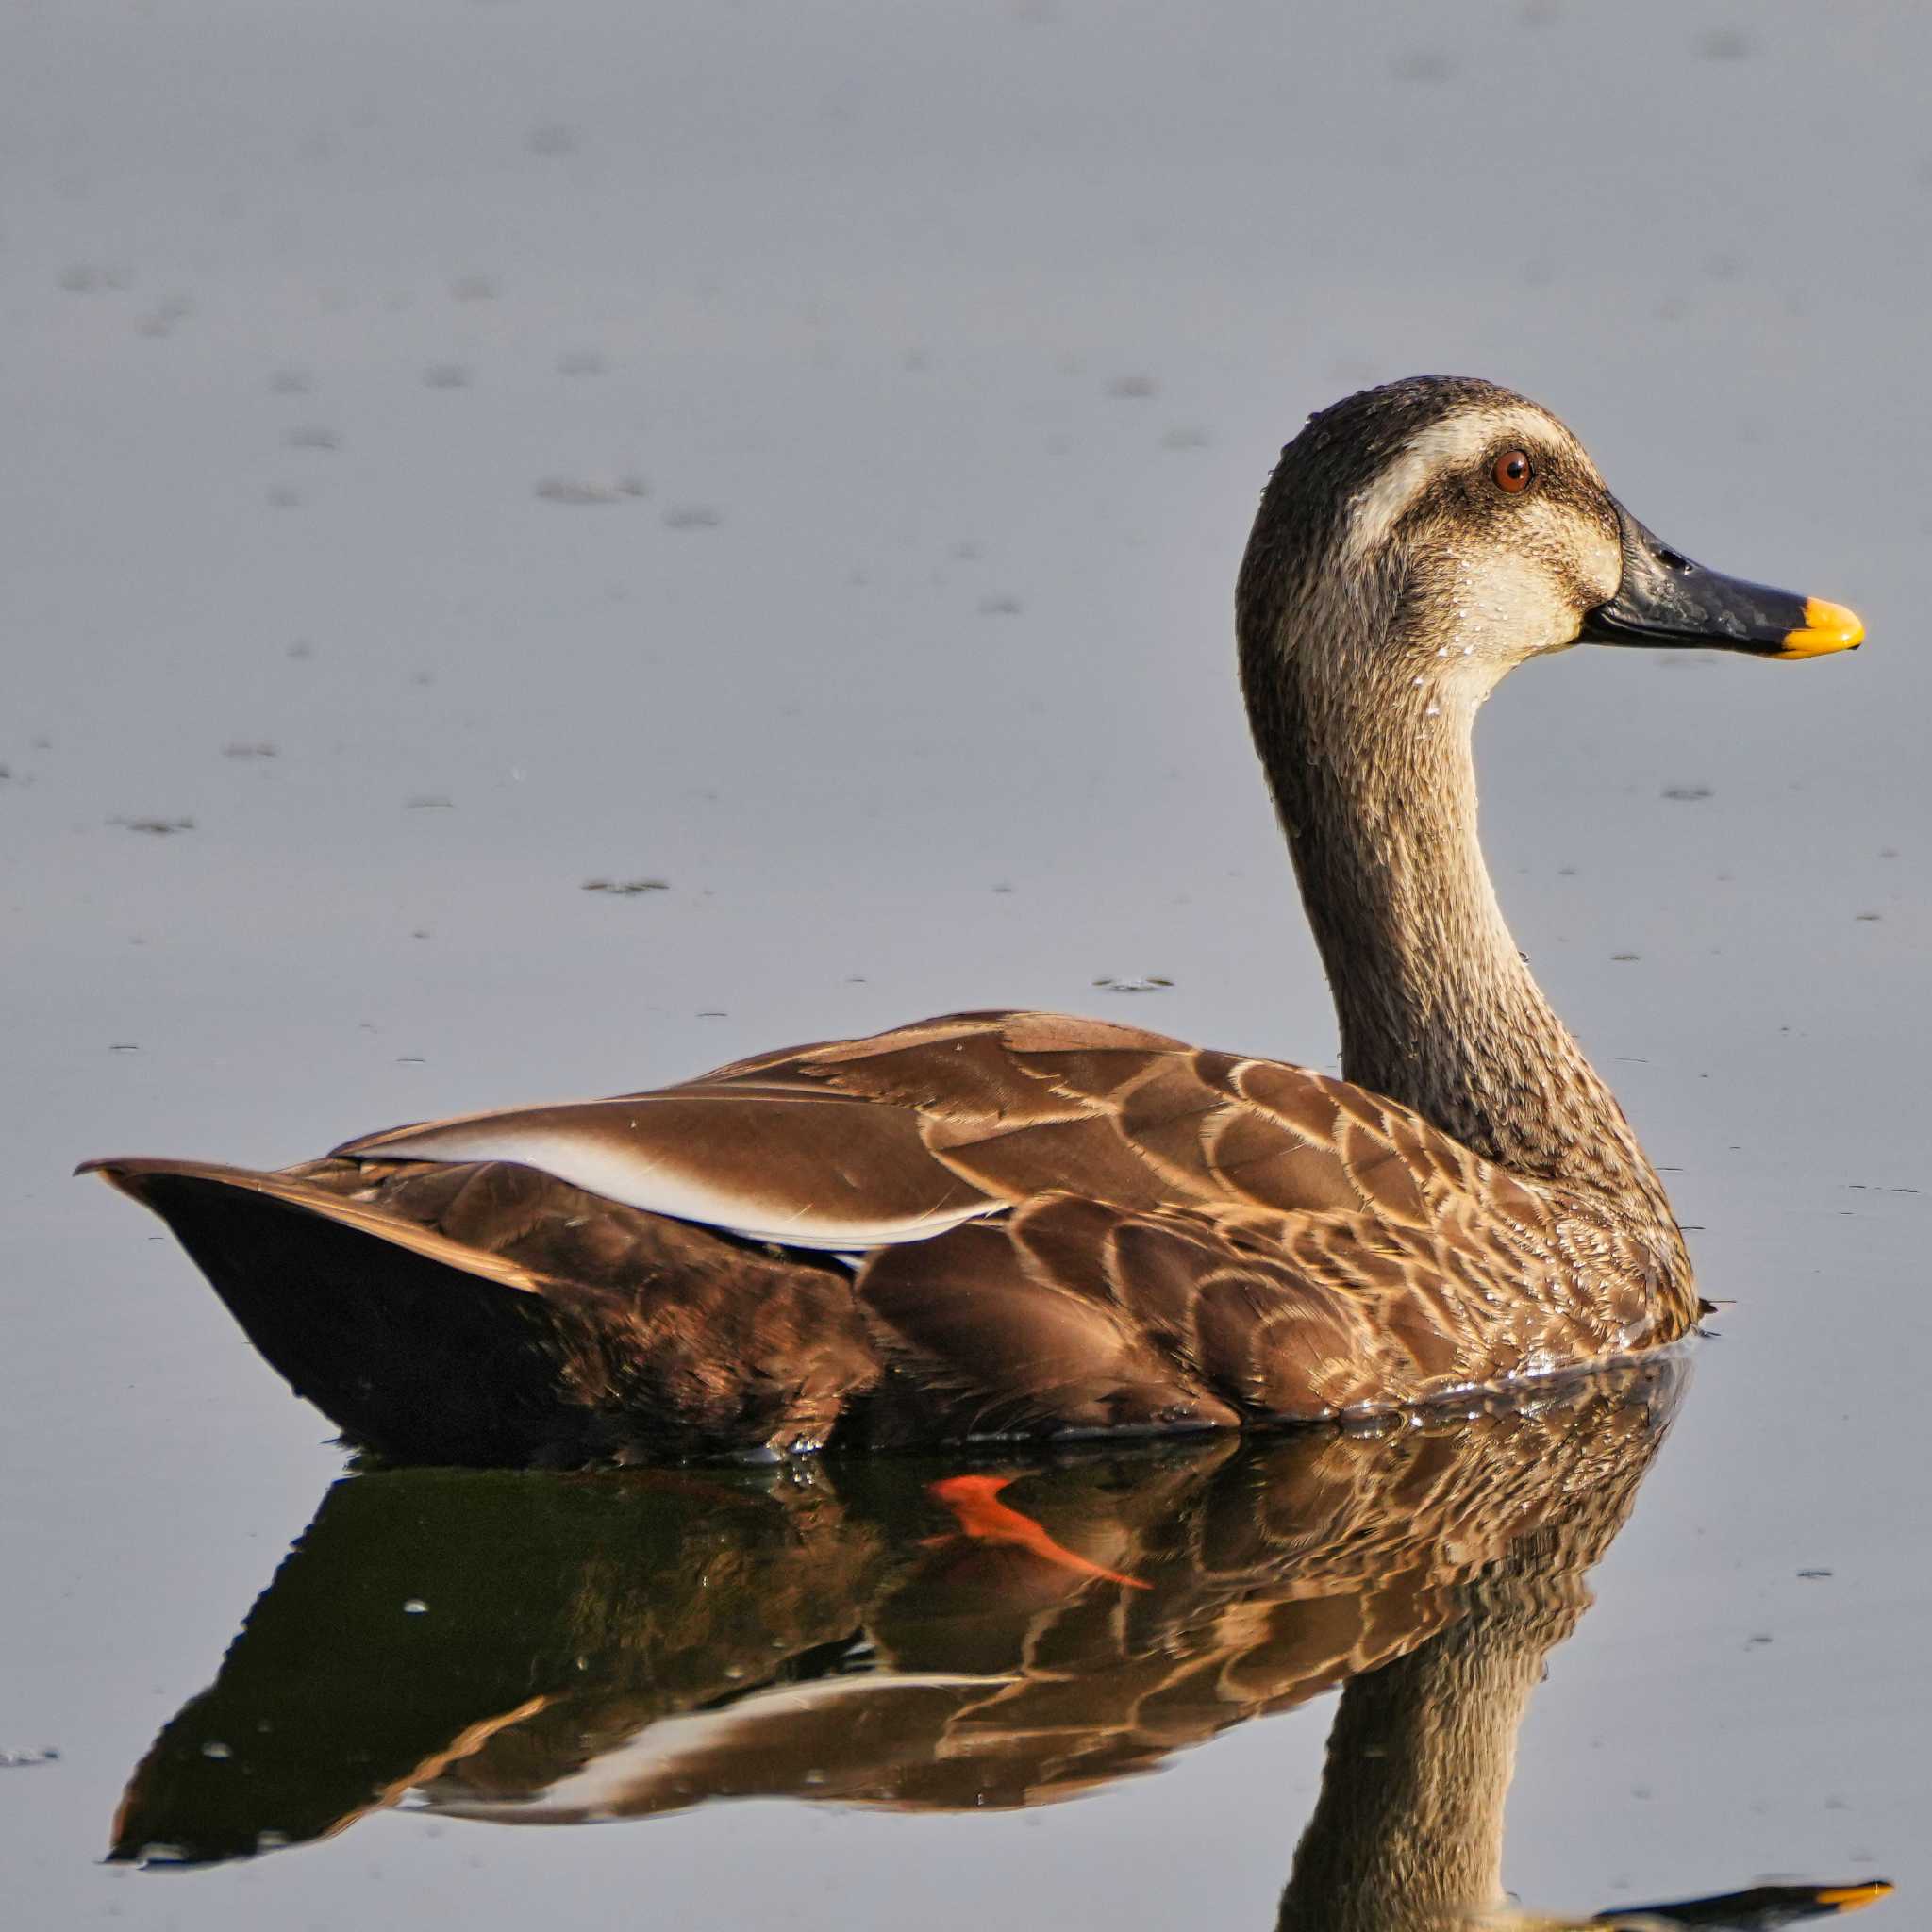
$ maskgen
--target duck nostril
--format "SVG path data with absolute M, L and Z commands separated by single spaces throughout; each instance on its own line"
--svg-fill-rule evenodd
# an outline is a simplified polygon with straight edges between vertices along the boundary
M 1669 569 L 1686 575 L 1695 568 L 1689 558 L 1672 549 L 1660 547 L 1657 553 L 1657 560 Z

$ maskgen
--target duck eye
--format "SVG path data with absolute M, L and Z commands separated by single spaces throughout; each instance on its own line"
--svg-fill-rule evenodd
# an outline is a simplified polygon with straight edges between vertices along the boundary
M 1491 475 L 1497 487 L 1507 493 L 1518 493 L 1524 491 L 1531 480 L 1534 473 L 1528 455 L 1521 449 L 1512 449 L 1498 457 L 1493 465 Z

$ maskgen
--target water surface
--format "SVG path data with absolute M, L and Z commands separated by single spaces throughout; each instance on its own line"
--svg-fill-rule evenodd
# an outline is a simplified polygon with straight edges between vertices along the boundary
M 1557 408 L 1639 516 L 1707 563 L 1851 602 L 1874 639 L 1856 658 L 1798 666 L 1583 651 L 1513 679 L 1482 727 L 1486 837 L 1517 935 L 1664 1163 L 1719 1317 L 1668 1444 L 1522 1722 L 1503 1873 L 1526 1900 L 1582 1909 L 1734 1889 L 1768 1873 L 1901 1881 L 1900 1923 L 1924 1896 L 1924 1358 L 1928 699 L 1923 631 L 1932 157 L 1921 109 L 1932 26 L 1905 9 L 1561 5 L 1345 9 L 528 4 L 7 7 L 0 79 L 0 511 L 9 650 L 0 728 L 8 1345 L 0 1366 L 0 1751 L 59 1755 L 0 1769 L 0 1863 L 23 1924 L 584 1925 L 894 1924 L 1270 1923 L 1320 1782 L 1331 1696 L 1237 1724 L 1062 1805 L 956 1812 L 759 1793 L 601 1829 L 510 1831 L 460 1816 L 449 1787 L 290 1850 L 180 1873 L 103 1863 L 125 1780 L 221 1667 L 236 1625 L 343 1470 L 318 1416 L 285 1394 L 158 1227 L 66 1169 L 84 1155 L 164 1151 L 272 1164 L 419 1114 L 655 1083 L 765 1046 L 993 1003 L 1091 1009 L 1226 1047 L 1329 1063 L 1333 1026 L 1233 693 L 1229 586 L 1262 477 L 1307 411 L 1364 382 L 1431 368 L 1488 374 Z M 520 1702 L 490 1646 L 481 1683 L 370 1770 L 393 1780 Z M 910 1484 L 903 1537 L 945 1535 L 949 1514 Z M 539 1713 L 456 1762 L 498 1765 Z M 1036 1503 L 1067 1547 L 1087 1516 Z

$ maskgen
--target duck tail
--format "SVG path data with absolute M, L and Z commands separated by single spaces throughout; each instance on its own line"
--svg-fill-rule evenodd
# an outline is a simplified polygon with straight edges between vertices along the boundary
M 162 1218 L 270 1365 L 353 1441 L 401 1459 L 479 1464 L 522 1463 L 559 1450 L 558 1388 L 569 1382 L 574 1325 L 547 1291 L 556 1286 L 533 1270 L 294 1176 L 175 1158 L 117 1158 L 87 1161 L 75 1172 L 95 1174 Z

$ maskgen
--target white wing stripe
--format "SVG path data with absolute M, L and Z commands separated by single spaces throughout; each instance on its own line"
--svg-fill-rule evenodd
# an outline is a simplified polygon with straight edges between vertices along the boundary
M 679 1171 L 662 1157 L 617 1147 L 552 1128 L 474 1123 L 386 1137 L 367 1157 L 380 1159 L 504 1160 L 536 1168 L 586 1191 L 638 1208 L 720 1228 L 744 1238 L 802 1247 L 854 1251 L 927 1239 L 966 1220 L 1001 1210 L 1006 1204 L 992 1200 L 887 1219 L 856 1217 L 848 1210 L 818 1210 L 807 1203 L 788 1215 L 779 1205 L 734 1191 L 703 1175 Z

